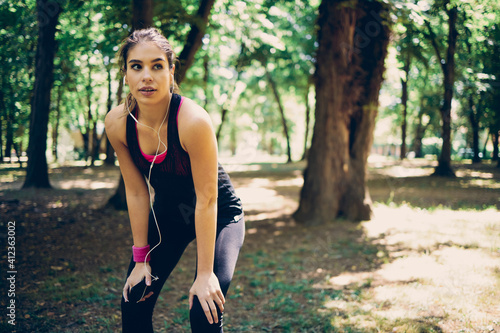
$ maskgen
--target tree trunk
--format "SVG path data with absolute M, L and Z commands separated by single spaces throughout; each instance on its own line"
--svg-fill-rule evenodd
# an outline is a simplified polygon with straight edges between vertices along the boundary
M 106 136 L 106 157 L 104 163 L 111 166 L 115 165 L 115 161 L 114 150 L 104 131 L 103 135 Z M 107 113 L 111 110 L 112 106 L 112 90 L 111 85 L 112 81 L 111 74 L 111 66 L 109 66 L 108 69 L 108 88 L 107 109 Z M 121 82 L 121 86 L 123 87 L 122 84 L 123 84 L 122 80 L 118 80 Z
M 365 182 L 366 164 L 373 137 L 373 133 L 378 104 L 378 98 L 390 34 L 389 23 L 385 18 L 389 16 L 387 6 L 381 2 L 365 0 L 355 1 L 335 1 L 323 0 L 319 8 L 318 30 L 318 47 L 315 80 L 316 90 L 316 118 L 312 143 L 308 158 L 308 166 L 304 173 L 304 185 L 301 192 L 299 209 L 294 213 L 295 220 L 309 225 L 332 221 L 341 215 L 356 221 L 369 219 L 371 214 L 371 204 Z
M 487 155 L 487 148 L 490 136 L 489 129 L 486 135 L 483 147 L 483 152 L 482 156 L 485 158 Z
M 0 109 L 2 112 L 0 114 L 0 163 L 3 163 L 4 159 L 3 144 L 3 129 L 2 131 L 3 125 L 3 113 L 4 109 L 0 107 Z
M 216 135 L 216 139 L 218 143 L 220 136 L 224 122 L 226 118 L 227 112 L 228 111 L 227 108 L 224 107 L 224 104 L 221 108 L 221 122 L 219 126 Z
M 202 43 L 202 39 L 205 33 L 208 24 L 209 16 L 215 0 L 200 0 L 200 6 L 196 15 L 193 19 L 193 22 L 184 47 L 179 56 L 178 59 L 180 63 L 180 67 L 175 72 L 177 85 L 181 83 L 185 77 L 187 71 L 194 61 L 194 57 Z
M 492 161 L 499 161 L 499 165 L 500 163 L 500 158 L 498 157 L 499 151 L 499 131 L 492 131 L 491 135 L 492 137 L 493 146 Z
M 5 111 L 6 111 L 5 116 L 6 114 L 6 136 L 5 153 L 5 157 L 9 158 L 10 159 L 10 163 L 12 163 L 12 149 L 14 144 L 13 139 L 13 120 L 12 113 L 11 109 L 6 108 Z
M 87 109 L 88 107 L 87 115 L 87 119 L 86 130 L 88 142 L 87 149 L 85 154 L 86 158 L 86 164 L 90 161 L 90 165 L 93 166 L 94 161 L 93 154 L 95 142 L 95 136 L 94 134 L 95 130 L 94 121 L 92 113 L 92 85 L 91 87 L 92 79 L 92 66 L 89 61 L 88 65 L 89 67 L 89 73 L 87 91 Z
M 123 178 L 120 173 L 120 178 L 117 190 L 113 196 L 108 200 L 107 205 L 112 207 L 116 209 L 117 210 L 127 210 L 126 192 Z
M 50 96 L 53 80 L 53 75 L 54 59 L 56 48 L 55 34 L 59 16 L 61 9 L 57 3 L 53 1 L 49 1 L 37 0 L 38 26 L 38 38 L 35 71 L 35 79 L 33 93 L 30 126 L 29 143 L 27 152 L 28 158 L 28 162 L 26 176 L 23 188 L 33 187 L 46 188 L 50 188 L 46 156 L 47 142 L 47 134 L 50 106 Z
M 93 122 L 92 133 L 92 137 L 91 158 L 91 166 L 95 166 L 95 161 L 99 159 L 99 157 L 100 143 L 103 136 L 102 134 L 99 138 L 97 131 L 97 120 L 96 118 Z
M 152 26 L 153 10 L 153 0 L 132 0 L 133 15 L 132 30 L 134 31 L 136 30 L 148 28 Z
M 421 105 L 420 110 L 418 116 L 418 122 L 415 131 L 415 135 L 413 143 L 413 149 L 416 158 L 423 158 L 422 145 L 422 140 L 425 134 L 425 131 L 427 127 L 426 125 L 423 125 L 423 117 L 425 113 L 423 110 L 423 102 L 421 102 Z
M 241 91 L 237 91 L 237 85 L 240 79 L 242 71 L 237 66 L 237 74 L 232 91 L 228 91 L 228 96 L 232 96 L 229 98 L 229 102 L 228 104 L 224 103 L 221 107 L 221 122 L 217 130 L 216 137 L 216 138 L 218 142 L 222 131 L 223 124 L 225 123 L 229 109 L 234 109 L 234 108 L 238 101 L 241 94 Z
M 457 7 L 454 6 L 449 9 L 446 9 L 450 2 L 445 0 L 444 7 L 448 15 L 448 46 L 445 62 L 441 55 L 436 40 L 436 38 L 428 22 L 427 23 L 431 36 L 431 41 L 439 61 L 440 61 L 444 77 L 444 98 L 443 105 L 440 110 L 442 118 L 442 148 L 440 156 L 438 160 L 438 165 L 433 174 L 435 176 L 456 177 L 451 165 L 451 106 L 453 95 L 453 89 L 455 77 L 455 54 L 457 37 L 458 33 L 456 27 L 457 16 L 458 12 Z
M 120 177 L 119 184 L 115 193 L 108 201 L 107 205 L 113 206 L 116 210 L 127 210 L 127 206 L 125 189 L 123 177 L 120 172 Z M 123 90 L 123 80 L 119 80 L 119 84 L 117 94 L 117 103 L 120 104 L 122 100 Z
M 58 159 L 58 139 L 60 119 L 60 104 L 62 97 L 62 86 L 59 86 L 58 89 L 57 93 L 56 112 L 56 117 L 52 135 L 52 139 L 53 143 L 52 151 L 54 159 L 56 162 Z
M 3 84 L 1 85 L 0 86 L 0 163 L 3 163 L 4 159 L 3 140 L 3 128 L 4 118 L 7 113 L 7 112 L 5 104 L 3 88 Z
M 236 129 L 234 124 L 231 128 L 230 137 L 230 148 L 232 156 L 236 155 L 237 142 L 236 137 Z
M 278 93 L 276 84 L 273 79 L 267 68 L 266 64 L 262 62 L 262 64 L 265 69 L 267 78 L 276 101 L 280 112 L 283 129 L 287 144 L 287 163 L 292 163 L 291 152 L 290 138 L 286 119 L 284 110 L 279 93 Z
M 402 89 L 402 96 L 401 101 L 403 109 L 402 122 L 401 129 L 402 127 L 402 142 L 401 146 L 400 159 L 403 160 L 406 156 L 406 147 L 407 125 L 407 113 L 408 91 L 408 84 L 410 65 L 411 57 L 410 59 L 410 54 L 407 50 L 406 54 L 404 66 L 405 78 L 401 79 Z
M 133 11 L 132 23 L 133 31 L 139 29 L 147 28 L 152 26 L 153 10 L 154 5 L 152 0 L 133 0 L 132 9 L 133 7 Z M 113 196 L 109 199 L 108 204 L 112 206 L 118 210 L 127 210 L 126 193 L 123 177 L 120 173 L 120 179 L 119 184 L 117 190 Z M 123 89 L 123 81 L 120 79 L 117 96 L 117 101 L 119 105 L 122 99 Z
M 301 160 L 305 160 L 307 158 L 308 148 L 309 127 L 310 121 L 310 113 L 309 92 L 309 85 L 308 83 L 307 88 L 305 94 L 306 113 L 306 117 L 305 122 L 306 120 L 305 128 L 304 149 L 303 155 L 301 159 Z
M 469 119 L 471 124 L 473 135 L 473 156 L 472 163 L 480 163 L 481 159 L 479 155 L 479 117 L 477 112 L 476 105 L 474 105 L 473 96 L 469 94 Z
M 203 66 L 204 70 L 203 83 L 204 92 L 205 96 L 204 107 L 205 111 L 207 109 L 209 97 L 208 98 L 209 93 L 208 89 L 209 73 L 209 60 L 208 53 L 206 53 L 203 60 Z M 224 117 L 224 112 L 223 115 Z

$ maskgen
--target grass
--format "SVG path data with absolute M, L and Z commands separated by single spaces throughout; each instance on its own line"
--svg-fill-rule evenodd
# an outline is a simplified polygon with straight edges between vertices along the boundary
M 227 332 L 483 332 L 500 330 L 500 220 L 498 216 L 500 172 L 492 166 L 455 165 L 458 177 L 454 180 L 428 177 L 433 162 L 380 162 L 370 164 L 368 180 L 375 214 L 371 221 L 358 224 L 343 220 L 325 226 L 307 227 L 296 224 L 289 216 L 296 209 L 303 164 L 284 165 L 274 164 L 252 165 L 233 165 L 231 176 L 247 210 L 247 229 L 246 238 L 227 299 L 224 321 Z M 102 204 L 113 192 L 118 174 L 115 168 L 84 169 L 75 167 L 52 170 L 51 180 L 59 189 L 18 191 L 23 173 L 15 169 L 0 169 L 0 211 L 2 216 L 17 222 L 18 282 L 18 332 L 115 332 L 121 330 L 120 297 L 126 267 L 129 259 L 130 235 L 126 213 L 102 209 Z M 189 332 L 188 291 L 194 275 L 196 248 L 192 243 L 164 287 L 155 310 L 155 331 L 160 332 Z M 0 330 L 10 332 L 12 328 L 1 323 Z M 5 290 L 5 281 L 0 281 L 0 289 Z

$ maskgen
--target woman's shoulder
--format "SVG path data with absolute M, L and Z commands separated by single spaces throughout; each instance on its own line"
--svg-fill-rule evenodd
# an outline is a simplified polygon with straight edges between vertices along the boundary
M 182 104 L 180 108 L 178 116 L 178 120 L 179 126 L 188 127 L 201 123 L 211 123 L 211 119 L 207 111 L 190 98 L 186 97 L 182 97 L 183 99 Z
M 124 104 L 120 104 L 109 111 L 105 119 L 105 125 L 106 133 L 111 142 L 114 139 L 118 139 L 123 142 L 125 142 L 126 130 L 126 123 L 127 115 L 124 111 Z
M 188 98 L 184 98 L 178 114 L 178 128 L 180 141 L 183 149 L 189 153 L 190 144 L 209 143 L 214 136 L 214 132 L 210 116 L 207 111 L 192 100 Z

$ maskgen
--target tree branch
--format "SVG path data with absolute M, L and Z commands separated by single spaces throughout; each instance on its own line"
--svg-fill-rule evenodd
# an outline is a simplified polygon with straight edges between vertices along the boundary
M 429 32 L 428 36 L 434 49 L 436 54 L 438 58 L 438 60 L 442 68 L 443 72 L 445 72 L 446 71 L 445 64 L 443 64 L 443 59 L 440 52 L 439 47 L 437 44 L 436 37 L 431 27 L 430 22 L 426 20 L 425 22 L 428 28 Z
M 194 61 L 194 57 L 202 43 L 202 39 L 205 33 L 209 18 L 209 16 L 215 0 L 200 0 L 200 6 L 196 15 L 193 19 L 193 22 L 184 47 L 178 58 L 181 66 L 176 72 L 176 81 L 179 85 L 183 80 L 187 71 Z

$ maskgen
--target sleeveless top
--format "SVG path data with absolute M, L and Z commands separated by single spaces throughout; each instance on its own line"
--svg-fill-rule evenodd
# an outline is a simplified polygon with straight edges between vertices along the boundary
M 167 123 L 167 151 L 162 161 L 161 154 L 156 159 L 151 171 L 150 183 L 155 192 L 154 209 L 164 212 L 169 219 L 179 219 L 188 224 L 194 223 L 196 196 L 189 155 L 181 146 L 178 131 L 178 115 L 182 101 L 182 96 L 172 93 Z M 229 177 L 222 166 L 218 162 L 218 172 L 217 225 L 223 225 L 239 221 L 243 215 L 241 200 L 237 197 Z M 141 173 L 147 178 L 151 164 L 151 155 L 144 154 L 139 145 L 136 123 L 132 116 L 127 115 L 126 136 L 128 148 L 133 161 Z M 136 108 L 132 111 L 136 114 Z

